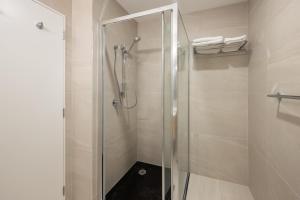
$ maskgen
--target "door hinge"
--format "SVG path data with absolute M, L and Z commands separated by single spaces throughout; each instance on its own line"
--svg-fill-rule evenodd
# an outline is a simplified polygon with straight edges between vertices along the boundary
M 65 108 L 63 108 L 63 118 L 65 118 Z
M 63 31 L 63 40 L 66 40 L 66 31 Z
M 63 192 L 63 196 L 65 196 L 65 186 L 64 185 L 62 190 Z

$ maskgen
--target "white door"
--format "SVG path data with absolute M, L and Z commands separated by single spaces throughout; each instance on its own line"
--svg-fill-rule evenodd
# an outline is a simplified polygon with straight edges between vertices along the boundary
M 64 97 L 64 43 L 63 39 L 64 23 L 64 17 L 31 0 L 0 0 L 0 200 L 63 200 L 62 188 L 64 184 L 64 121 L 63 117 Z M 39 28 L 35 25 L 40 22 L 44 23 Z

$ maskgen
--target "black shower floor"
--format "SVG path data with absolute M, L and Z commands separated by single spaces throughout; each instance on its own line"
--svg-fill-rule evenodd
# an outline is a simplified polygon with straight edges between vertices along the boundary
M 111 190 L 106 196 L 106 200 L 162 200 L 162 168 L 158 166 L 140 162 L 137 162 L 123 177 Z M 146 169 L 146 175 L 140 175 L 139 172 L 141 169 Z M 166 199 L 170 199 L 167 196 Z

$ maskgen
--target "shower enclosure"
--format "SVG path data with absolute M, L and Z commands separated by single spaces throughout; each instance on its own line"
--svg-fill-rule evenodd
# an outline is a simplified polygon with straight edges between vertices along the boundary
M 185 195 L 188 184 L 189 172 L 189 84 L 189 60 L 190 50 L 188 38 L 176 3 L 166 6 L 111 19 L 101 22 L 100 30 L 101 40 L 101 69 L 99 73 L 101 101 L 101 118 L 100 123 L 102 139 L 102 200 L 144 200 L 148 199 L 155 200 L 180 200 L 185 199 Z M 144 22 L 148 17 L 153 23 L 143 26 Z M 137 26 L 141 26 L 138 31 Z

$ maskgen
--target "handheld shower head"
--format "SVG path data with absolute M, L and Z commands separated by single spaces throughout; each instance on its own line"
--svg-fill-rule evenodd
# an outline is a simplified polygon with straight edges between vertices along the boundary
M 141 39 L 141 37 L 137 36 L 133 39 L 133 41 L 130 47 L 127 51 L 128 54 L 137 42 L 138 43 Z
M 141 39 L 141 37 L 137 36 L 134 38 L 134 42 L 139 42 Z

